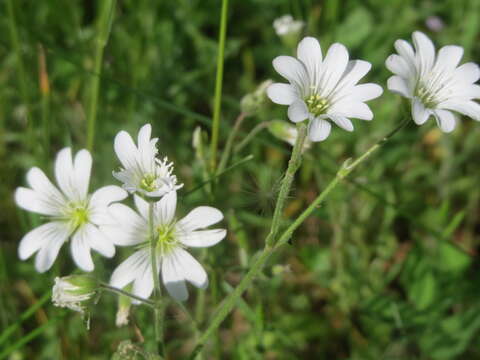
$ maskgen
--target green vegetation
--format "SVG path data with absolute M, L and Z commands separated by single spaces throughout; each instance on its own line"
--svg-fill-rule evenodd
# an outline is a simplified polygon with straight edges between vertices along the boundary
M 375 115 L 373 122 L 353 120 L 355 131 L 351 133 L 335 127 L 327 141 L 313 144 L 305 153 L 284 208 L 286 222 L 275 216 L 275 233 L 282 234 L 330 182 L 347 159 L 357 158 L 409 116 L 402 99 L 386 90 L 387 70 L 383 64 L 397 38 L 409 39 L 414 29 L 426 32 L 438 47 L 455 43 L 466 49 L 462 62 L 480 62 L 480 1 L 434 0 L 300 0 L 56 1 L 5 0 L 0 5 L 0 200 L 0 359 L 154 359 L 147 353 L 156 349 L 152 312 L 149 306 L 134 306 L 128 326 L 115 327 L 118 298 L 105 292 L 90 313 L 90 330 L 80 314 L 53 306 L 49 298 L 55 277 L 78 273 L 65 245 L 51 270 L 41 275 L 34 270 L 33 259 L 21 262 L 16 252 L 23 234 L 43 222 L 41 217 L 16 208 L 12 195 L 17 186 L 24 185 L 27 169 L 38 165 L 51 177 L 54 157 L 61 147 L 91 148 L 94 161 L 91 189 L 118 183 L 111 174 L 120 167 L 113 150 L 113 138 L 120 129 L 135 135 L 142 124 L 152 123 L 154 137 L 159 137 L 159 152 L 175 163 L 175 174 L 185 187 L 179 191 L 178 210 L 180 217 L 197 205 L 212 205 L 224 211 L 228 238 L 207 252 L 192 250 L 208 271 L 210 282 L 207 291 L 189 287 L 190 300 L 181 307 L 165 296 L 163 333 L 169 359 L 186 359 L 209 324 L 219 303 L 234 290 L 250 266 L 258 260 L 272 225 L 275 203 L 292 148 L 272 135 L 266 128 L 269 121 L 287 118 L 286 108 L 268 102 L 246 114 L 240 112 L 240 100 L 268 78 L 280 80 L 271 63 L 275 56 L 294 53 L 293 45 L 277 37 L 271 23 L 286 13 L 305 22 L 304 34 L 318 37 L 324 50 L 335 41 L 347 45 L 351 58 L 368 60 L 374 66 L 363 81 L 382 84 L 386 93 L 369 104 Z M 420 128 L 411 122 L 340 182 L 298 229 L 283 250 L 275 254 L 203 349 L 203 359 L 480 359 L 480 280 L 477 255 L 480 243 L 480 123 L 464 117 L 452 134 L 442 134 L 432 119 Z M 95 276 L 107 284 L 114 267 L 132 253 L 132 249 L 119 247 L 113 260 L 94 255 Z M 438 16 L 445 26 L 433 32 L 425 25 L 430 16 Z M 222 5 L 229 7 L 222 27 Z M 224 47 L 220 29 L 226 29 Z M 195 145 L 191 141 L 198 126 Z

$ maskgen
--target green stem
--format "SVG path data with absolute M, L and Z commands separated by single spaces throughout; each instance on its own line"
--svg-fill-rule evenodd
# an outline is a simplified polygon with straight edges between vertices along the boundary
M 100 288 L 117 294 L 126 296 L 139 301 L 146 305 L 151 306 L 149 307 L 154 307 L 155 303 L 152 301 L 138 296 L 131 293 L 115 287 L 109 285 L 105 283 L 100 283 Z
M 211 335 L 220 325 L 232 310 L 238 300 L 260 272 L 265 264 L 274 252 L 278 250 L 281 246 L 286 244 L 291 237 L 293 233 L 305 220 L 325 199 L 332 190 L 360 164 L 366 160 L 371 155 L 381 146 L 386 143 L 389 139 L 408 123 L 411 119 L 407 119 L 398 126 L 386 136 L 369 148 L 367 151 L 354 161 L 350 163 L 348 161 L 344 163 L 337 173 L 335 177 L 310 205 L 282 234 L 278 240 L 272 248 L 266 241 L 266 246 L 245 275 L 232 293 L 228 295 L 224 301 L 220 304 L 209 325 L 198 341 L 197 344 L 189 358 L 193 360 L 202 350 L 206 342 Z
M 97 25 L 97 29 L 98 33 L 96 41 L 96 48 L 94 60 L 94 74 L 91 81 L 90 96 L 87 121 L 87 149 L 92 151 L 93 149 L 95 134 L 95 126 L 97 114 L 98 100 L 102 67 L 104 49 L 107 43 L 110 32 L 115 6 L 116 0 L 105 0 L 100 3 L 100 13 Z
M 282 180 L 280 191 L 277 200 L 273 216 L 270 232 L 265 241 L 266 241 L 267 246 L 273 247 L 277 233 L 279 229 L 286 200 L 289 194 L 292 182 L 293 182 L 294 176 L 301 163 L 301 157 L 306 136 L 307 131 L 305 123 L 299 123 L 297 126 L 298 134 L 292 152 L 284 178 Z
M 149 229 L 151 252 L 151 256 L 152 272 L 154 287 L 154 317 L 155 339 L 158 347 L 158 351 L 159 355 L 164 356 L 163 329 L 163 308 L 161 300 L 161 290 L 159 278 L 158 274 L 159 274 L 157 265 L 156 246 L 157 244 L 155 236 L 154 225 L 154 202 L 150 201 L 149 204 L 148 220 L 149 224 Z
M 220 115 L 222 92 L 223 73 L 224 61 L 224 54 L 227 23 L 228 0 L 222 0 L 220 28 L 218 50 L 217 62 L 216 81 L 215 86 L 214 107 L 213 120 L 212 124 L 211 145 L 210 163 L 211 167 L 211 172 L 215 174 L 216 166 L 216 160 L 218 143 L 218 139 L 220 123 Z
M 255 126 L 239 144 L 235 147 L 233 152 L 236 153 L 240 152 L 260 131 L 266 128 L 270 125 L 270 121 L 264 121 Z
M 226 146 L 225 144 L 225 149 L 223 150 L 221 159 L 218 167 L 217 174 L 222 172 L 227 164 L 229 158 L 232 151 L 233 143 L 243 121 L 246 118 L 247 114 L 243 112 L 241 113 L 240 113 L 236 120 L 232 130 L 231 131 L 227 139 Z

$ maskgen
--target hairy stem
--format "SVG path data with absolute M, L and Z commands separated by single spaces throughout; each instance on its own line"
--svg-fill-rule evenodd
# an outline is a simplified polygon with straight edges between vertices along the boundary
M 224 61 L 224 54 L 227 23 L 228 0 L 222 0 L 221 16 L 220 25 L 217 62 L 217 66 L 215 87 L 214 104 L 213 121 L 212 125 L 211 142 L 210 165 L 212 174 L 214 174 L 216 170 L 216 160 L 218 143 L 218 139 L 220 123 L 220 116 L 222 92 L 223 73 Z
M 266 239 L 267 246 L 273 247 L 276 235 L 279 229 L 286 200 L 289 194 L 292 182 L 293 182 L 294 176 L 301 163 L 301 157 L 307 130 L 305 123 L 297 124 L 298 135 L 289 161 L 288 166 L 283 179 L 282 180 L 280 191 L 277 200 L 273 216 L 270 232 Z
M 148 220 L 149 222 L 149 230 L 151 253 L 151 258 L 152 272 L 154 287 L 154 317 L 155 339 L 158 347 L 158 351 L 159 355 L 164 356 L 163 329 L 163 317 L 164 311 L 162 303 L 161 294 L 161 289 L 160 285 L 158 268 L 156 252 L 156 246 L 157 244 L 155 236 L 154 225 L 154 202 L 150 201 L 149 204 Z
M 154 307 L 154 302 L 150 300 L 137 296 L 131 293 L 115 287 L 109 285 L 105 283 L 100 283 L 100 288 L 118 294 L 126 296 L 139 301 L 146 305 L 151 306 L 149 307 Z
M 273 239 L 274 246 L 270 246 L 268 242 L 262 252 L 255 260 L 248 271 L 234 290 L 225 299 L 219 306 L 207 328 L 201 336 L 189 359 L 193 360 L 202 350 L 207 340 L 226 318 L 246 289 L 248 289 L 254 280 L 258 275 L 272 254 L 276 252 L 281 246 L 286 244 L 294 232 L 317 207 L 321 205 L 334 188 L 358 166 L 390 139 L 394 135 L 410 121 L 410 119 L 406 119 L 387 135 L 372 146 L 362 155 L 352 162 L 345 162 L 339 170 L 336 175 L 322 192 L 317 197 L 280 236 L 276 243 Z

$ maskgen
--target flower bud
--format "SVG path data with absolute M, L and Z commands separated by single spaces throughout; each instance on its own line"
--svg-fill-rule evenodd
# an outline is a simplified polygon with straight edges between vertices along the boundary
M 86 275 L 72 275 L 64 277 L 56 277 L 54 286 L 53 287 L 52 301 L 55 306 L 61 307 L 65 307 L 84 314 L 86 308 L 86 304 L 96 293 L 98 289 L 98 281 L 93 277 Z
M 297 138 L 298 134 L 296 127 L 285 121 L 279 120 L 273 120 L 269 122 L 268 129 L 270 133 L 279 139 L 288 143 L 293 147 Z M 311 146 L 311 141 L 306 137 L 304 144 L 303 151 L 308 150 Z
M 295 21 L 291 15 L 285 15 L 273 21 L 273 26 L 277 35 L 281 38 L 285 45 L 289 47 L 294 47 L 300 38 L 301 32 L 305 24 L 303 21 L 296 20 Z
M 256 114 L 261 107 L 267 102 L 267 98 L 266 89 L 274 82 L 270 79 L 263 82 L 252 92 L 245 95 L 241 100 L 240 106 L 242 111 L 248 115 L 252 115 Z

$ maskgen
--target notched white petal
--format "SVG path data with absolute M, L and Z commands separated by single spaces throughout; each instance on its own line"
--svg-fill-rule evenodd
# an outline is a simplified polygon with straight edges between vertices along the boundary
M 275 83 L 270 85 L 267 89 L 267 94 L 270 99 L 275 103 L 282 105 L 289 105 L 293 103 L 298 97 L 296 90 L 292 86 L 288 84 L 279 83 Z

